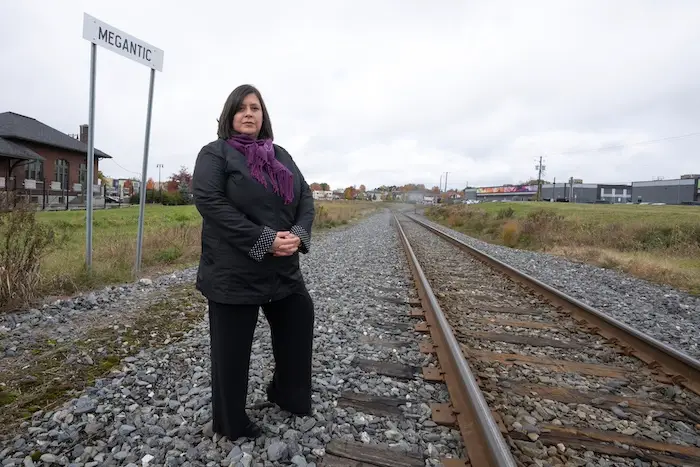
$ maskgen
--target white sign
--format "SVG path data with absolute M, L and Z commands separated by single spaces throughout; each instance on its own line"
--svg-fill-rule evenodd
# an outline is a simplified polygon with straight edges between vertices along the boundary
M 84 12 L 83 34 L 83 38 L 91 42 L 144 65 L 148 67 L 162 72 L 164 55 L 163 50 L 157 48 L 120 30 L 109 25 L 85 13 Z
M 25 179 L 24 181 L 24 185 L 25 189 L 32 190 L 36 189 L 36 180 L 29 179 Z

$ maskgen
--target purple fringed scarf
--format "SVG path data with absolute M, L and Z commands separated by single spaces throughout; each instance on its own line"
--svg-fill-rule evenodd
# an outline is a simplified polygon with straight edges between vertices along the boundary
M 271 139 L 257 140 L 251 138 L 245 135 L 235 135 L 226 141 L 234 148 L 245 155 L 250 173 L 258 182 L 267 188 L 267 182 L 263 174 L 264 171 L 270 178 L 272 182 L 274 192 L 282 197 L 285 204 L 290 204 L 294 198 L 293 189 L 293 176 L 290 170 L 275 158 L 273 143 Z

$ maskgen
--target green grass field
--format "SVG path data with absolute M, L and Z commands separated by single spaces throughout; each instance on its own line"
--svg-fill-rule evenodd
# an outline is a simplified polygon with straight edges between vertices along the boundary
M 38 221 L 54 228 L 61 238 L 57 246 L 43 258 L 41 266 L 41 294 L 70 294 L 87 288 L 130 281 L 134 278 L 132 271 L 135 259 L 138 216 L 138 206 L 120 209 L 96 210 L 93 217 L 93 274 L 89 277 L 84 270 L 85 254 L 85 211 L 42 212 L 37 214 Z M 197 264 L 200 248 L 201 217 L 194 206 L 173 206 L 147 205 L 144 226 L 144 236 L 142 256 L 143 275 L 162 273 Z M 375 203 L 337 201 L 316 203 L 315 232 L 352 222 L 381 206 Z
M 606 224 L 621 222 L 650 221 L 661 224 L 673 224 L 677 222 L 700 223 L 700 208 L 696 206 L 676 206 L 666 205 L 662 206 L 623 204 L 586 204 L 564 203 L 526 202 L 498 203 L 491 202 L 467 206 L 476 208 L 494 214 L 511 207 L 517 217 L 523 217 L 543 209 L 561 215 L 566 219 L 577 220 Z
M 489 242 L 520 248 L 547 252 L 605 267 L 619 269 L 641 278 L 676 287 L 696 294 L 700 294 L 700 207 L 689 206 L 614 205 L 522 202 L 498 203 L 471 205 L 436 206 L 425 211 L 428 217 L 442 224 Z

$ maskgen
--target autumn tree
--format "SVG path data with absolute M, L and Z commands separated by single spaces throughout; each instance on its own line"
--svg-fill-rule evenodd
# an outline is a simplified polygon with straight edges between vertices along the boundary
M 314 182 L 309 185 L 310 190 L 313 191 L 318 191 L 322 190 L 322 188 L 321 184 Z
M 171 175 L 170 180 L 175 183 L 178 189 L 182 189 L 183 186 L 187 188 L 188 191 L 191 187 L 192 181 L 192 175 L 189 171 L 185 166 L 181 166 L 179 171 Z
M 148 190 L 154 190 L 155 188 L 155 183 L 153 179 L 149 177 L 147 181 L 146 188 Z
M 431 190 L 431 192 L 436 193 L 436 194 L 440 193 L 440 188 L 437 186 L 433 186 Z
M 170 193 L 177 192 L 179 188 L 179 184 L 177 181 L 170 179 L 172 180 L 169 180 L 165 183 L 166 191 Z
M 400 186 L 400 190 L 404 192 L 413 191 L 422 191 L 426 190 L 426 189 L 424 184 L 407 184 L 401 187 Z
M 359 188 L 359 191 L 363 193 L 366 191 L 366 188 L 364 184 L 361 184 Z
M 344 197 L 346 200 L 350 200 L 354 199 L 357 193 L 355 188 L 351 186 L 348 187 L 344 189 Z

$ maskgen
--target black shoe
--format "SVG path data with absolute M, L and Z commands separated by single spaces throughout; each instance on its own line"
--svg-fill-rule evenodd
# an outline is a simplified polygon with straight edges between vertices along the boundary
M 262 435 L 262 430 L 258 425 L 251 421 L 246 426 L 234 433 L 227 433 L 223 430 L 214 430 L 214 435 L 217 435 L 221 437 L 227 437 L 230 441 L 234 441 L 242 437 L 254 439 Z
M 262 431 L 260 427 L 256 424 L 251 421 L 242 431 L 241 435 L 238 437 L 244 437 L 253 439 L 258 437 L 262 435 Z

